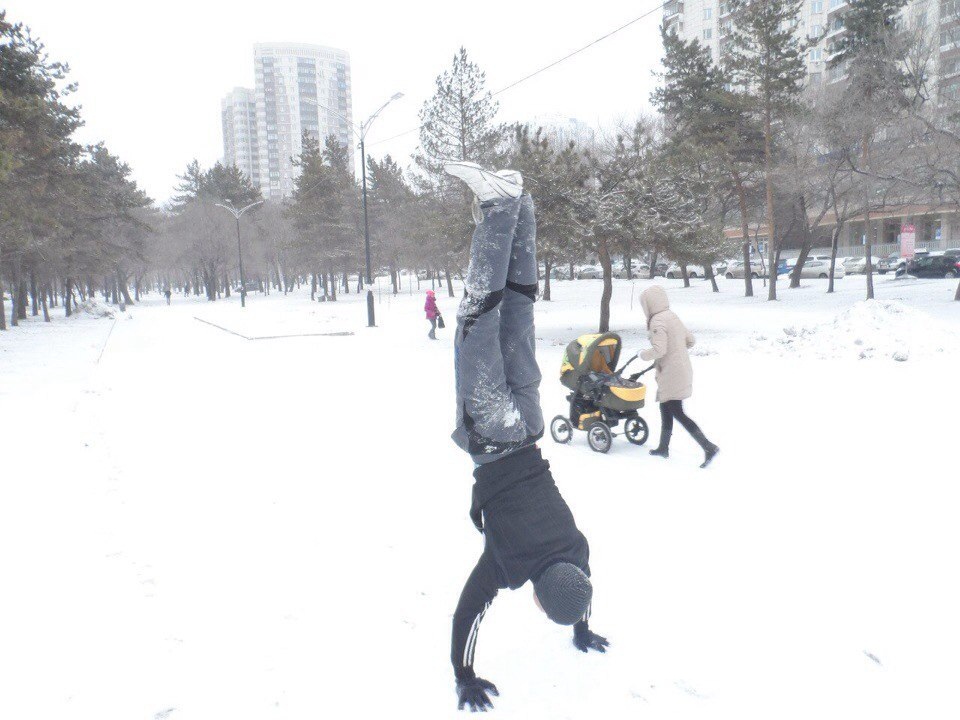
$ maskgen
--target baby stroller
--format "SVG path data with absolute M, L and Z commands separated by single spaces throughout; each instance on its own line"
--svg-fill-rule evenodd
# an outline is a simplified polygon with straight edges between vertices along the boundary
M 574 428 L 587 432 L 588 443 L 595 452 L 607 453 L 616 434 L 610 430 L 624 420 L 624 434 L 628 441 L 636 445 L 643 445 L 649 437 L 649 426 L 637 412 L 645 403 L 646 387 L 635 379 L 651 368 L 626 379 L 622 377 L 623 370 L 638 356 L 633 357 L 618 370 L 615 369 L 621 350 L 622 342 L 618 333 L 583 334 L 568 345 L 561 364 L 560 378 L 563 385 L 572 391 L 567 398 L 570 404 L 569 418 L 563 415 L 556 416 L 550 423 L 550 434 L 557 443 L 565 444 L 571 440 Z

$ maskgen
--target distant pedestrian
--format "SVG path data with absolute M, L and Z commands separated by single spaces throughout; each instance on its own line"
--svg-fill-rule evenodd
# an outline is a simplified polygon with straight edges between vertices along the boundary
M 437 320 L 440 314 L 436 301 L 434 290 L 426 290 L 426 301 L 424 307 L 426 318 L 431 323 L 431 328 L 428 337 L 433 340 L 436 340 Z
M 171 290 L 168 286 L 164 291 L 164 295 L 166 299 L 166 302 L 168 306 L 171 304 L 171 298 L 172 294 Z
M 676 314 L 669 309 L 669 304 L 665 290 L 659 286 L 651 286 L 641 294 L 640 302 L 646 316 L 648 332 L 652 347 L 639 353 L 642 360 L 655 360 L 657 387 L 657 400 L 660 404 L 661 424 L 661 434 L 659 446 L 649 452 L 653 455 L 668 458 L 674 418 L 688 431 L 705 452 L 705 459 L 700 468 L 706 468 L 720 449 L 708 440 L 697 424 L 683 412 L 682 401 L 692 396 L 692 368 L 688 350 L 694 345 L 695 339 Z

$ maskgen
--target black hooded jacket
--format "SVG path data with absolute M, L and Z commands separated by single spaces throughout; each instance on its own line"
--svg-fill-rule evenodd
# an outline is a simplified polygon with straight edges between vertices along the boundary
M 478 629 L 483 616 L 500 588 L 518 589 L 529 580 L 535 580 L 545 568 L 557 562 L 571 562 L 589 575 L 589 548 L 586 539 L 577 527 L 571 512 L 555 484 L 546 461 L 537 446 L 530 446 L 495 462 L 479 466 L 474 473 L 475 481 L 470 515 L 475 525 L 485 536 L 485 549 L 464 588 L 454 615 L 451 659 L 458 679 L 473 676 L 473 657 Z

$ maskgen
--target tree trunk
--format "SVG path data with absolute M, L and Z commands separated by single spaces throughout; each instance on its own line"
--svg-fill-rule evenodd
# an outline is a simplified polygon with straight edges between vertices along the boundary
M 807 212 L 806 201 L 802 193 L 799 197 L 800 217 L 803 224 L 804 238 L 796 265 L 791 272 L 789 288 L 793 289 L 799 287 L 802 268 L 806 261 L 813 246 L 814 239 L 811 231 L 806 213 Z
M 569 275 L 568 279 L 573 280 L 575 279 L 575 267 L 573 261 L 569 262 Z
M 229 275 L 225 275 L 224 282 L 224 296 L 228 299 L 231 295 L 231 283 Z
M 842 228 L 842 224 L 837 217 L 837 221 L 832 234 L 831 243 L 831 257 L 829 273 L 828 287 L 827 294 L 834 292 L 835 273 L 836 259 L 838 251 L 839 236 Z
M 317 279 L 316 274 L 314 271 L 311 275 L 311 289 L 310 296 L 311 302 L 315 301 L 316 297 L 317 283 Z
M 38 316 L 39 312 L 38 292 L 37 288 L 35 268 L 31 267 L 30 272 L 30 285 L 31 307 L 31 313 L 34 317 Z
M 363 275 L 362 271 L 358 271 L 357 292 L 358 294 L 362 291 L 364 286 L 363 281 Z
M 65 316 L 69 318 L 72 314 L 72 298 L 73 280 L 69 276 L 66 280 L 64 295 Z
M 19 260 L 12 262 L 13 272 L 13 276 L 11 284 L 11 300 L 10 323 L 11 327 L 18 327 L 19 297 L 19 289 L 20 285 L 19 272 Z
M 133 305 L 134 303 L 129 294 L 128 285 L 126 276 L 122 276 L 118 270 L 117 277 L 117 281 L 121 296 L 125 305 Z
M 17 313 L 19 321 L 27 319 L 28 292 L 26 279 L 21 274 L 17 298 Z
M 444 269 L 446 280 L 449 298 L 454 298 L 454 292 L 452 282 L 452 278 L 448 267 Z
M 48 305 L 47 298 L 47 289 L 46 287 L 41 290 L 41 303 L 43 314 L 44 322 L 51 322 Z
M 737 193 L 741 217 L 741 228 L 743 244 L 742 247 L 742 256 L 744 264 L 745 286 L 745 297 L 753 297 L 754 293 L 753 289 L 749 249 L 750 243 L 748 216 L 748 209 L 745 190 L 743 186 L 742 179 L 737 171 L 733 170 L 732 172 Z
M 344 270 L 342 277 L 342 285 L 344 294 L 349 294 L 350 290 L 349 289 L 349 282 L 348 273 Z
M 657 250 L 652 251 L 652 255 L 648 272 L 648 279 L 653 280 L 656 276 L 656 267 L 658 259 L 658 254 Z
M 773 185 L 772 130 L 772 123 L 770 105 L 770 99 L 766 97 L 764 123 L 764 155 L 767 217 L 768 233 L 768 246 L 767 250 L 768 260 L 768 277 L 769 281 L 768 294 L 768 301 L 777 300 L 776 285 L 776 237 L 775 209 Z M 745 270 L 749 272 L 749 267 Z
M 867 299 L 874 299 L 874 290 L 872 260 L 872 235 L 870 205 L 872 194 L 872 185 L 870 173 L 871 157 L 871 146 L 872 138 L 866 133 L 864 139 L 864 165 L 867 172 L 865 179 L 864 204 L 864 215 L 865 239 L 864 244 L 866 256 L 865 273 L 866 271 Z
M 393 295 L 398 295 L 398 284 L 399 274 L 395 264 L 391 264 L 390 269 L 392 289 Z
M 552 266 L 549 258 L 545 258 L 544 263 L 545 272 L 544 273 L 544 286 L 542 295 L 542 299 L 546 301 L 551 301 L 551 270 Z
M 329 284 L 331 293 L 330 298 L 331 301 L 337 301 L 337 282 L 335 274 L 332 270 L 329 274 Z
M 685 289 L 690 287 L 690 281 L 688 268 L 685 262 L 680 265 L 681 274 L 684 284 Z
M 705 263 L 703 267 L 706 279 L 707 279 L 711 282 L 712 292 L 717 293 L 719 292 L 719 288 L 717 283 L 715 274 L 712 263 Z
M 599 332 L 609 332 L 610 308 L 610 303 L 612 295 L 612 266 L 607 241 L 604 237 L 599 238 L 598 254 L 603 273 L 603 289 L 601 297 Z
M 6 330 L 7 328 L 6 323 L 4 301 L 4 297 L 2 263 L 2 251 L 0 251 L 0 330 Z

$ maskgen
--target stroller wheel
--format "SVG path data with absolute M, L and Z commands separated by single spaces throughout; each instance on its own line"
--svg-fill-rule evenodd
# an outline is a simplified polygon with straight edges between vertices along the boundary
M 643 445 L 647 440 L 649 436 L 649 429 L 647 424 L 643 418 L 638 416 L 629 418 L 625 421 L 624 428 L 624 433 L 628 441 L 636 445 Z
M 605 453 L 609 451 L 612 443 L 612 434 L 608 426 L 603 421 L 596 421 L 590 425 L 587 431 L 587 436 L 588 442 L 592 450 L 601 453 Z
M 568 443 L 572 437 L 572 427 L 566 416 L 558 415 L 551 421 L 550 428 L 551 435 L 556 442 L 562 444 Z

